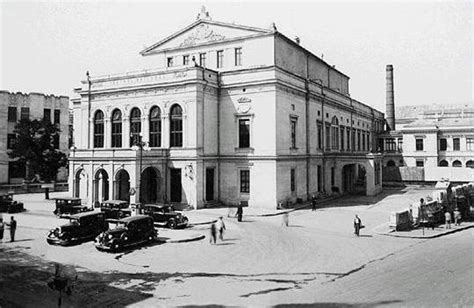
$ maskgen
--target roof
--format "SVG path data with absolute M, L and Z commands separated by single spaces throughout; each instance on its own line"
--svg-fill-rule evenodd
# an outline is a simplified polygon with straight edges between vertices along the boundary
M 409 128 L 430 127 L 435 128 L 458 127 L 474 127 L 474 118 L 463 118 L 457 117 L 459 118 L 443 118 L 438 120 L 434 119 L 420 119 L 403 126 L 403 128 Z
M 101 212 L 91 211 L 87 212 L 84 212 L 76 214 L 70 215 L 68 216 L 69 218 L 78 219 L 83 217 L 92 216 L 100 214 L 103 215 Z

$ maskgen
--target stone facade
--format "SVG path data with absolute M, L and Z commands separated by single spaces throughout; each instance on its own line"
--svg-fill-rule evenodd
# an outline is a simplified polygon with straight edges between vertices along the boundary
M 31 119 L 42 119 L 45 115 L 45 110 L 49 110 L 49 114 L 51 121 L 56 121 L 59 125 L 61 131 L 59 143 L 59 150 L 64 153 L 68 154 L 69 130 L 68 126 L 69 120 L 68 110 L 69 102 L 69 98 L 65 96 L 46 95 L 38 93 L 31 93 L 27 94 L 19 93 L 11 93 L 7 91 L 0 91 L 0 107 L 3 111 L 0 115 L 0 129 L 2 133 L 0 135 L 0 184 L 10 184 L 21 183 L 24 179 L 20 176 L 24 170 L 24 166 L 13 167 L 14 161 L 8 157 L 7 152 L 9 144 L 14 136 L 13 132 L 16 122 L 23 117 L 27 117 Z M 58 181 L 66 181 L 68 177 L 66 168 L 62 168 L 59 172 L 57 178 Z
M 161 202 L 186 203 L 196 208 L 221 203 L 228 205 L 244 205 L 275 208 L 277 204 L 307 200 L 313 194 L 350 193 L 362 188 L 369 196 L 381 192 L 381 155 L 371 152 L 377 133 L 383 129 L 384 114 L 351 98 L 349 94 L 348 77 L 279 32 L 273 27 L 269 30 L 213 21 L 205 15 L 188 27 L 145 49 L 142 53 L 156 69 L 101 77 L 88 77 L 76 91 L 81 96 L 73 101 L 75 147 L 70 160 L 70 185 L 72 194 L 95 204 L 105 199 L 124 199 L 133 202 Z

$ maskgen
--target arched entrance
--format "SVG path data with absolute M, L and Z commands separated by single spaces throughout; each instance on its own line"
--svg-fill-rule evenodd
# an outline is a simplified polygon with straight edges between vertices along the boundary
M 87 200 L 88 194 L 88 190 L 87 175 L 84 169 L 79 169 L 76 173 L 74 181 L 74 197 L 80 198 L 86 200 Z
M 130 186 L 130 179 L 129 175 L 127 171 L 122 169 L 117 172 L 115 176 L 114 185 L 115 198 L 114 199 L 130 202 L 130 192 L 129 194 Z
M 365 166 L 358 164 L 357 163 L 356 174 L 356 181 L 354 187 L 354 193 L 365 195 L 366 195 L 367 191 L 366 192 L 367 186 L 367 179 L 366 174 L 367 172 Z
M 343 166 L 342 171 L 342 192 L 345 193 L 349 193 L 349 194 L 354 192 L 355 178 L 355 169 L 356 165 L 354 164 L 351 164 Z
M 100 203 L 104 201 L 109 199 L 109 178 L 107 172 L 103 169 L 101 169 L 97 171 L 97 172 L 94 179 L 94 203 L 98 202 Z
M 160 186 L 161 182 L 160 174 L 158 170 L 152 167 L 148 167 L 143 171 L 141 175 L 140 190 L 140 203 L 157 203 L 161 198 Z

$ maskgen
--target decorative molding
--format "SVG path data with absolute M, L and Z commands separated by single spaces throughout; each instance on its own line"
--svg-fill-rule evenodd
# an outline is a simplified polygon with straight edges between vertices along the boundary
M 251 103 L 252 100 L 248 97 L 242 97 L 238 99 L 237 98 L 237 102 L 240 104 Z
M 227 37 L 220 34 L 216 33 L 210 28 L 208 24 L 200 24 L 190 31 L 190 33 L 187 38 L 183 40 L 183 42 L 177 47 L 186 47 L 195 46 L 202 43 L 213 42 L 223 40 Z

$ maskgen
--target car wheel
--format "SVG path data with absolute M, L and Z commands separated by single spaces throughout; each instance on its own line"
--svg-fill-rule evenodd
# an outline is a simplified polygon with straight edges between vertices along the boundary
M 114 251 L 118 251 L 120 248 L 120 244 L 116 241 L 112 243 L 111 246 L 112 250 Z
M 172 229 L 175 229 L 176 227 L 176 222 L 174 220 L 170 220 L 168 223 L 168 227 Z

